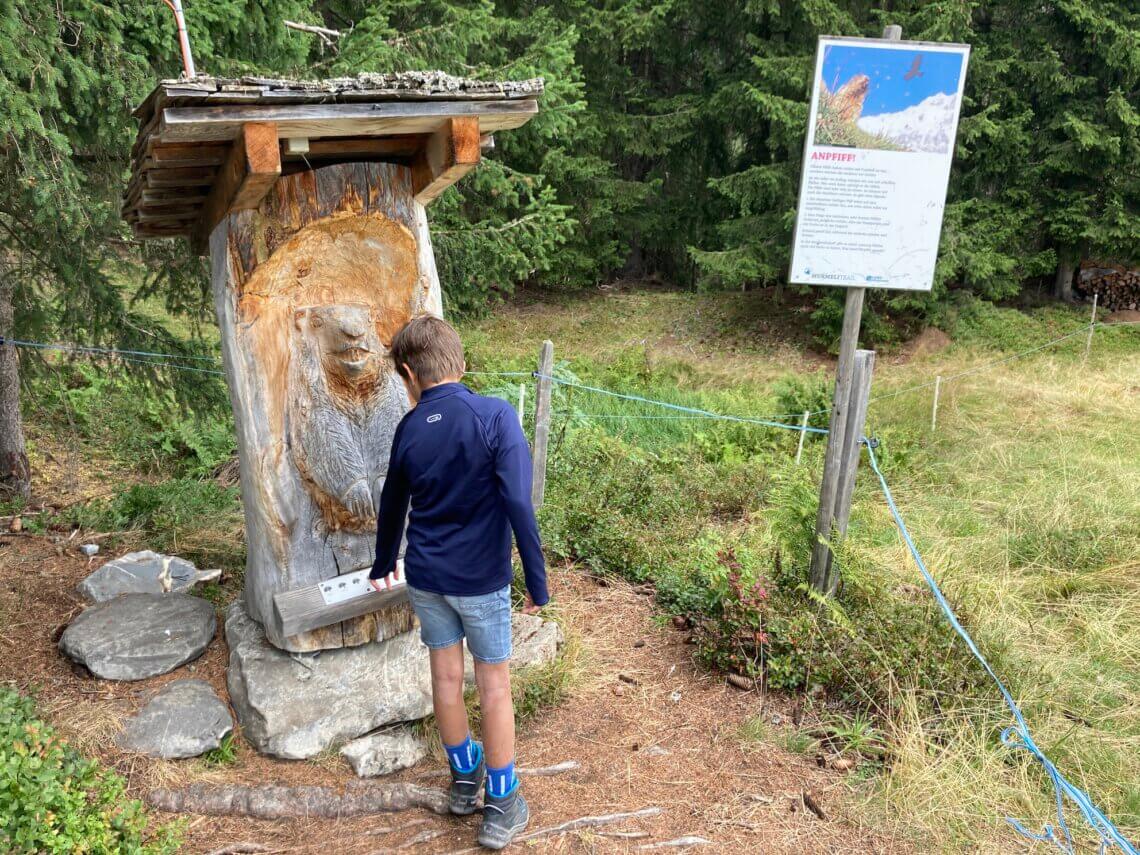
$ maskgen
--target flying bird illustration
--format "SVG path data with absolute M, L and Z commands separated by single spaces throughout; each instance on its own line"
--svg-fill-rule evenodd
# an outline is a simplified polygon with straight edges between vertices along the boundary
M 904 80 L 908 81 L 922 76 L 923 72 L 920 69 L 922 58 L 922 54 L 920 53 L 915 55 L 911 68 L 904 76 Z

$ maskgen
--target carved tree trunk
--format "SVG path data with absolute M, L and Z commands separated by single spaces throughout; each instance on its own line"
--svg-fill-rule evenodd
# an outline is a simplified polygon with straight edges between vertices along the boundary
M 410 169 L 394 164 L 356 162 L 282 177 L 257 210 L 233 212 L 214 230 L 210 242 L 212 281 L 237 432 L 248 552 L 245 585 L 245 604 L 276 646 L 295 652 L 349 646 L 386 638 L 412 628 L 413 616 L 406 602 L 367 616 L 285 638 L 273 626 L 273 594 L 303 587 L 370 566 L 374 558 L 375 515 L 395 427 L 410 405 L 387 352 L 393 335 L 410 318 L 423 313 L 442 314 L 439 287 L 423 206 L 413 200 Z
M 15 345 L 5 344 L 0 346 L 0 498 L 6 499 L 16 497 L 27 499 L 30 494 L 30 471 L 22 425 L 19 395 L 19 374 L 18 357 Z M 13 286 L 3 261 L 0 257 L 0 336 L 6 338 L 11 335 L 13 318 Z

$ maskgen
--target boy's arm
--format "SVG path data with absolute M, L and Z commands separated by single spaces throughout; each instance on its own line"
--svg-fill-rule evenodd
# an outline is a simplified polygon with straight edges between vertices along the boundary
M 396 431 L 392 446 L 388 469 L 381 492 L 378 515 L 375 561 L 369 575 L 369 579 L 381 579 L 395 570 L 404 530 L 410 497 L 409 485 L 397 458 L 400 430 Z
M 531 498 L 532 468 L 528 444 L 512 410 L 499 416 L 495 463 L 496 475 L 511 526 L 514 532 L 523 566 L 527 591 L 536 606 L 543 606 L 549 601 L 544 558 L 541 547 L 537 522 Z

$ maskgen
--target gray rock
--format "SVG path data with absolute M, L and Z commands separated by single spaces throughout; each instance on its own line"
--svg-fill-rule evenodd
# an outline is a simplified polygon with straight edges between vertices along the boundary
M 233 721 L 228 708 L 218 697 L 208 683 L 195 679 L 173 681 L 165 686 L 134 716 L 128 719 L 117 740 L 120 748 L 164 759 L 178 759 L 198 756 L 219 746 L 223 738 L 233 730 Z
M 283 652 L 268 642 L 260 625 L 251 618 L 240 601 L 227 612 L 225 632 L 231 655 L 227 677 L 230 700 L 241 724 L 243 735 L 262 753 L 288 759 L 304 759 L 390 724 L 416 720 L 431 713 L 431 685 L 427 651 L 415 630 L 378 643 L 302 654 Z M 515 639 L 514 668 L 552 662 L 563 639 L 557 624 L 516 612 L 512 623 Z M 467 679 L 474 682 L 473 666 L 468 661 Z
M 184 594 L 127 594 L 89 607 L 70 624 L 61 637 L 59 647 L 66 656 L 82 664 L 99 678 L 120 680 L 140 680 L 166 673 L 200 656 L 208 646 L 216 631 L 216 619 L 213 606 L 204 600 Z
M 341 754 L 346 758 L 356 774 L 361 777 L 375 777 L 388 774 L 410 767 L 428 755 L 429 749 L 425 741 L 416 737 L 406 726 L 364 736 L 347 744 L 341 750 Z
M 231 702 L 242 726 L 243 735 L 262 753 L 287 759 L 304 759 L 389 724 L 421 718 L 431 712 L 431 686 L 427 651 L 413 630 L 382 642 L 309 654 L 292 654 L 279 650 L 268 642 L 263 631 L 238 601 L 228 610 L 224 632 L 231 652 L 227 680 Z
M 513 612 L 512 617 L 512 653 L 511 666 L 513 670 L 548 664 L 554 660 L 564 640 L 562 630 L 556 622 L 544 619 L 537 615 L 529 615 L 522 612 Z M 474 666 L 470 652 L 465 649 L 465 678 L 468 685 L 474 685 Z
M 149 550 L 129 553 L 104 564 L 87 577 L 77 588 L 78 592 L 90 602 L 103 602 L 128 593 L 152 593 L 185 592 L 200 582 L 216 580 L 220 576 L 221 570 L 199 571 L 192 563 L 181 558 L 159 554 Z

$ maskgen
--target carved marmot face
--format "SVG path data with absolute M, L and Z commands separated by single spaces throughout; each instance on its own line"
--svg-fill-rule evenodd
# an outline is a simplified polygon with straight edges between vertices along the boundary
M 350 381 L 375 374 L 381 365 L 386 353 L 376 333 L 369 305 L 354 303 L 305 307 L 294 312 L 297 330 L 308 331 L 318 347 L 322 365 L 327 373 Z

